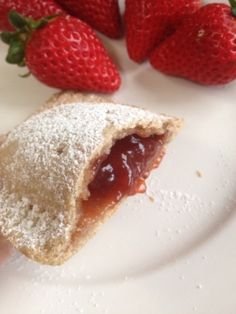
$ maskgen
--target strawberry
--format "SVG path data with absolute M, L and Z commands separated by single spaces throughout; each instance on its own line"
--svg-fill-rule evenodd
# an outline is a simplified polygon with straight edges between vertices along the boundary
M 200 0 L 173 0 L 169 1 L 157 0 L 126 0 L 125 18 L 126 30 L 126 40 L 128 53 L 131 59 L 137 62 L 142 62 L 149 56 L 154 47 L 164 39 L 168 35 L 174 31 L 185 18 L 200 8 Z
M 37 21 L 33 21 L 29 18 L 25 18 L 15 12 L 11 12 L 10 17 L 11 21 L 17 28 L 17 32 L 6 32 L 1 34 L 2 40 L 10 45 L 8 55 L 6 60 L 10 63 L 17 64 L 21 66 L 27 65 L 32 74 L 39 80 L 49 86 L 62 89 L 73 89 L 87 91 L 108 92 L 112 92 L 118 89 L 120 85 L 120 77 L 116 67 L 107 53 L 102 43 L 93 30 L 87 24 L 72 16 L 63 16 L 44 18 Z
M 103 33 L 109 37 L 113 38 L 117 38 L 121 37 L 122 33 L 121 21 L 121 17 L 118 4 L 118 0 L 61 0 L 57 0 L 69 13 L 81 19 L 100 32 Z
M 186 18 L 195 12 L 200 8 L 201 4 L 201 0 L 173 0 L 171 1 L 162 1 L 161 8 L 161 14 L 166 20 L 166 34 L 170 34 L 173 33 Z
M 153 51 L 150 61 L 155 68 L 165 73 L 186 78 L 204 85 L 226 84 L 236 78 L 236 0 L 231 0 L 232 8 L 225 4 L 209 4 L 201 8 L 183 23 L 176 32 L 158 47 Z
M 5 31 L 11 31 L 15 29 L 10 23 L 8 19 L 8 13 L 13 10 L 15 10 L 25 16 L 35 19 L 39 19 L 45 16 L 55 14 L 59 14 L 63 13 L 63 9 L 57 4 L 55 0 L 0 0 L 0 30 Z

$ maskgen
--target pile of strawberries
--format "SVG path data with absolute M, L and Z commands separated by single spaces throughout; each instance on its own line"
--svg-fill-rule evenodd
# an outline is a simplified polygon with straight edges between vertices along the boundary
M 21 66 L 27 66 L 32 74 L 40 81 L 55 88 L 102 92 L 113 92 L 118 89 L 121 83 L 120 73 L 94 29 L 114 39 L 122 38 L 123 32 L 122 18 L 117 0 L 0 0 L 0 22 L 1 38 L 9 47 L 7 62 Z M 215 3 L 203 5 L 200 0 L 125 0 L 124 29 L 129 57 L 136 62 L 140 63 L 148 59 L 153 67 L 164 73 L 185 78 L 206 85 L 226 84 L 236 78 L 236 0 L 229 0 L 231 6 L 221 3 Z

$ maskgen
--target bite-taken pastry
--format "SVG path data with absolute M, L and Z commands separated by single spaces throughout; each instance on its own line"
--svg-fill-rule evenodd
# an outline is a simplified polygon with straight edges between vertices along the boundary
M 40 263 L 55 265 L 63 263 L 79 249 L 96 231 L 99 226 L 114 212 L 121 200 L 136 193 L 144 191 L 146 179 L 152 169 L 158 166 L 165 152 L 166 145 L 176 134 L 181 124 L 181 120 L 162 115 L 158 115 L 139 108 L 115 103 L 95 96 L 86 96 L 71 92 L 67 92 L 56 95 L 36 113 L 14 129 L 7 135 L 0 147 L 0 231 L 17 249 L 30 258 Z
M 5 240 L 1 235 L 0 233 L 0 267 L 1 265 L 11 254 L 11 247 L 8 241 Z

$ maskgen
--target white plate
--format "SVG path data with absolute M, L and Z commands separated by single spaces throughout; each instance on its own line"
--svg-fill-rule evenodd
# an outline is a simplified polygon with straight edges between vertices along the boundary
M 223 87 L 212 88 L 199 86 L 181 79 L 168 77 L 153 70 L 148 63 L 139 66 L 128 59 L 123 41 L 106 41 L 119 61 L 123 77 L 123 83 L 119 92 L 114 95 L 115 99 L 133 104 L 139 104 L 154 111 L 184 117 L 185 125 L 178 137 L 170 146 L 166 157 L 159 168 L 148 181 L 148 195 L 139 195 L 129 199 L 100 231 L 79 253 L 63 266 L 54 268 L 35 264 L 16 252 L 0 266 L 0 314 L 22 313 L 27 314 L 73 313 L 120 314 L 188 314 L 192 313 L 205 314 L 236 314 L 235 290 L 236 286 L 236 246 L 235 241 L 236 233 L 235 198 L 236 182 L 236 143 L 235 139 L 236 95 L 236 82 Z M 40 84 L 33 78 L 22 79 L 17 75 L 24 71 L 4 63 L 5 46 L 0 45 L 0 132 L 5 131 L 24 119 L 34 108 L 43 102 L 55 91 Z M 197 170 L 201 173 L 202 177 L 197 176 Z

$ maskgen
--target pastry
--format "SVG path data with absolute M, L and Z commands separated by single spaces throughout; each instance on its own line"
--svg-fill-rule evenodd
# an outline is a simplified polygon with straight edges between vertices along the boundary
M 72 92 L 66 92 L 56 95 L 31 117 L 7 134 L 0 148 L 0 231 L 4 237 L 10 241 L 14 247 L 30 258 L 41 263 L 53 265 L 62 264 L 80 248 L 96 231 L 99 226 L 114 212 L 121 200 L 128 196 L 143 191 L 145 187 L 145 180 L 152 169 L 158 166 L 165 152 L 166 144 L 174 137 L 181 125 L 181 120 L 163 115 L 158 115 L 136 107 L 112 103 L 111 101 L 95 96 L 87 96 Z
M 11 254 L 11 247 L 9 243 L 1 236 L 1 233 L 0 236 L 0 267 L 1 265 Z

